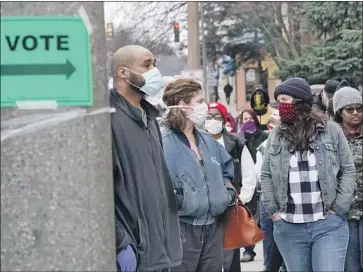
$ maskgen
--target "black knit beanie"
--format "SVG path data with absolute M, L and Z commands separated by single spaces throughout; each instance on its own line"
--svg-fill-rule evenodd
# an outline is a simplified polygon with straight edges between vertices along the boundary
M 296 78 L 291 78 L 286 80 L 276 87 L 274 94 L 275 101 L 276 99 L 277 101 L 277 96 L 281 94 L 283 94 L 291 96 L 296 99 L 299 99 L 305 102 L 311 106 L 312 106 L 313 102 L 313 97 L 309 83 L 304 79 L 303 78 L 295 77 Z
M 324 87 L 324 91 L 329 94 L 333 95 L 336 90 L 338 85 L 339 85 L 339 81 L 335 80 L 331 79 L 333 80 L 327 80 Z
M 351 86 L 347 80 L 343 79 L 337 86 L 335 90 L 336 91 L 344 87 L 349 87 Z

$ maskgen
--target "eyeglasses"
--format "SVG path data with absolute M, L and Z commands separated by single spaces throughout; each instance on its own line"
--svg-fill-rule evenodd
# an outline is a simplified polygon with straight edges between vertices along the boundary
M 356 109 L 357 113 L 362 113 L 363 111 L 363 105 L 359 105 L 361 106 L 351 107 L 353 106 L 345 107 L 344 110 L 349 114 L 353 114 Z
M 220 115 L 216 115 L 208 114 L 207 119 L 207 120 L 211 120 L 213 119 L 219 121 L 224 121 L 223 117 Z

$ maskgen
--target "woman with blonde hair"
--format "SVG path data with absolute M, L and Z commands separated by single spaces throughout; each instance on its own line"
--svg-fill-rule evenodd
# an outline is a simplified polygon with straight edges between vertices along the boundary
M 163 100 L 168 109 L 165 118 L 162 133 L 164 153 L 172 181 L 179 213 L 181 233 L 185 241 L 183 245 L 183 258 L 182 265 L 171 269 L 171 271 L 196 271 L 200 272 L 207 271 L 222 271 L 223 255 L 223 225 L 221 221 L 221 216 L 229 205 L 233 205 L 236 197 L 236 193 L 231 182 L 234 177 L 233 161 L 231 157 L 221 144 L 215 141 L 210 134 L 196 127 L 204 124 L 209 109 L 205 102 L 201 85 L 193 80 L 185 79 L 179 79 L 167 85 L 164 93 Z

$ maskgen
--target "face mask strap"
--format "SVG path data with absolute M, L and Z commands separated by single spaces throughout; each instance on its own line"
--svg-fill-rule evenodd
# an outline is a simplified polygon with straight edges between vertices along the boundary
M 126 67 L 118 67 L 124 69 L 125 69 L 129 71 L 142 77 L 143 77 L 143 76 Z M 127 82 L 136 88 L 140 90 L 142 87 L 140 87 L 134 84 L 127 79 L 125 79 L 126 81 Z
M 125 79 L 126 81 L 127 82 L 133 86 L 138 89 L 141 89 L 141 87 L 137 86 L 129 81 L 128 79 Z
M 142 75 L 126 67 L 118 67 L 121 68 L 126 69 L 127 70 L 142 77 L 144 77 Z

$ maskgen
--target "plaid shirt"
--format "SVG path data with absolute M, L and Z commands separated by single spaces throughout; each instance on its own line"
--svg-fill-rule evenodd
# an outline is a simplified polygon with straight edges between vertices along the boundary
M 281 218 L 289 222 L 296 223 L 305 223 L 317 221 L 326 218 L 326 216 L 322 199 L 322 194 L 319 182 L 318 172 L 316 164 L 316 158 L 314 152 L 310 151 L 296 152 L 290 155 L 288 196 L 287 209 L 286 213 L 281 213 Z

